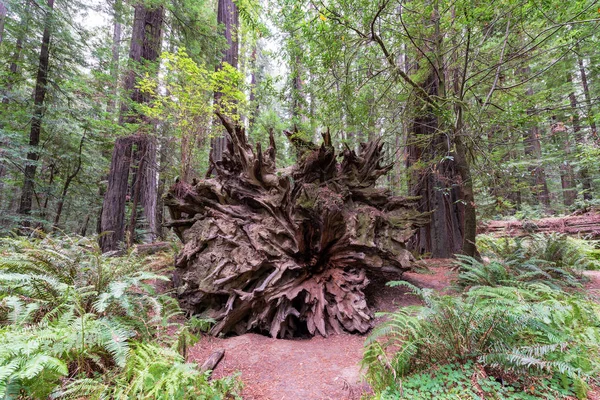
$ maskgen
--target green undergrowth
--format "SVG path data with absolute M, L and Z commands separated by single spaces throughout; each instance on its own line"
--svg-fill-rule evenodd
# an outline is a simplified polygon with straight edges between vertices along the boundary
M 542 398 L 555 399 L 571 397 L 586 398 L 590 385 L 595 385 L 600 372 L 600 307 L 581 290 L 582 272 L 590 265 L 589 254 L 580 250 L 586 246 L 569 247 L 569 241 L 560 235 L 536 236 L 521 240 L 487 241 L 488 247 L 482 246 L 485 261 L 459 256 L 457 263 L 459 273 L 456 284 L 463 292 L 454 296 L 442 296 L 430 290 L 417 288 L 405 282 L 391 282 L 390 285 L 405 285 L 422 298 L 425 306 L 404 307 L 395 312 L 385 314 L 384 322 L 375 329 L 367 340 L 363 361 L 367 379 L 375 393 L 375 398 L 388 399 L 402 398 L 409 399 L 532 399 Z
M 200 372 L 196 365 L 185 362 L 186 350 L 198 337 L 192 332 L 204 324 L 175 323 L 181 311 L 176 301 L 168 295 L 156 293 L 156 282 L 168 279 L 153 270 L 160 262 L 160 256 L 142 257 L 130 253 L 120 257 L 106 257 L 101 254 L 94 240 L 76 237 L 47 237 L 40 239 L 1 239 L 0 244 L 0 399 L 32 398 L 37 399 L 55 398 L 92 399 L 217 399 L 234 397 L 240 382 L 234 378 L 209 381 L 206 373 Z

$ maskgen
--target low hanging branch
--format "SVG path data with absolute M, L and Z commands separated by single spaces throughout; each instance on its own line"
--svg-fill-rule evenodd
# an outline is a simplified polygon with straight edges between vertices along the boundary
M 217 320 L 211 334 L 253 331 L 267 333 L 274 337 L 289 337 L 299 333 L 322 334 L 345 331 L 365 333 L 372 325 L 373 317 L 362 292 L 369 282 L 367 275 L 387 272 L 400 274 L 412 268 L 413 259 L 405 244 L 412 235 L 415 227 L 425 222 L 426 218 L 415 210 L 413 200 L 394 196 L 386 189 L 375 187 L 376 180 L 392 169 L 391 165 L 382 166 L 382 144 L 378 141 L 361 144 L 358 155 L 347 147 L 338 163 L 329 132 L 323 134 L 323 143 L 320 147 L 285 131 L 298 153 L 298 162 L 291 170 L 276 170 L 276 150 L 273 132 L 270 133 L 270 146 L 263 152 L 258 142 L 255 152 L 247 142 L 244 130 L 222 115 L 218 114 L 231 140 L 222 160 L 212 164 L 217 177 L 189 183 L 177 182 L 165 198 L 172 217 L 171 226 L 185 245 L 176 259 L 175 283 L 182 306 L 193 313 L 201 313 Z

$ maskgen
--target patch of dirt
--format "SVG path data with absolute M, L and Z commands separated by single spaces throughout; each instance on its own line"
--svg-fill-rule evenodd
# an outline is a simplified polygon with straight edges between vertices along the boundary
M 232 374 L 239 371 L 244 385 L 242 397 L 249 400 L 289 400 L 360 399 L 361 395 L 370 391 L 369 386 L 362 379 L 360 367 L 365 336 L 345 334 L 331 336 L 327 338 L 317 336 L 310 339 L 292 340 L 274 339 L 256 334 L 245 334 L 241 336 L 226 338 L 205 337 L 189 351 L 188 361 L 202 363 L 215 349 L 225 349 L 225 356 L 213 372 L 213 376 L 217 378 Z M 389 312 L 403 306 L 422 304 L 420 300 L 404 287 L 389 287 L 384 284 L 399 277 L 390 277 L 373 280 L 365 294 L 372 310 Z M 441 291 L 446 290 L 454 273 L 451 269 L 451 260 L 439 260 L 427 260 L 428 273 L 405 273 L 402 278 L 421 288 L 430 288 Z

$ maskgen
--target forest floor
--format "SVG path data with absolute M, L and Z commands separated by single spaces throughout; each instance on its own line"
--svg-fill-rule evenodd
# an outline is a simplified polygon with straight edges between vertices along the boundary
M 217 378 L 239 372 L 241 379 L 244 383 L 243 398 L 249 400 L 283 400 L 360 399 L 362 394 L 369 391 L 369 386 L 362 379 L 360 363 L 363 352 L 363 345 L 366 335 L 335 334 L 327 338 L 318 336 L 308 339 L 287 340 L 275 339 L 256 334 L 246 334 L 224 339 L 206 336 L 189 351 L 188 361 L 202 363 L 215 349 L 225 349 L 225 355 L 212 374 Z M 372 281 L 367 288 L 366 294 L 372 310 L 387 312 L 396 310 L 398 307 L 421 304 L 421 300 L 404 287 L 389 287 L 384 284 L 393 279 L 390 275 L 389 279 L 381 278 Z M 428 271 L 420 273 L 405 273 L 402 278 L 421 288 L 429 288 L 440 291 L 447 291 L 455 273 L 451 270 L 452 260 L 427 260 Z
M 206 336 L 189 351 L 189 361 L 201 363 L 216 349 L 225 349 L 225 355 L 213 373 L 213 377 L 222 377 L 238 372 L 244 384 L 242 395 L 245 400 L 326 400 L 359 400 L 361 395 L 370 391 L 368 384 L 362 378 L 360 363 L 362 357 L 365 335 L 333 335 L 327 338 L 318 336 L 308 339 L 287 340 L 275 339 L 256 334 L 245 334 L 224 339 Z M 404 306 L 421 304 L 421 300 L 404 287 L 389 287 L 384 284 L 391 278 L 372 281 L 366 293 L 371 306 L 376 311 L 388 312 Z M 433 259 L 426 262 L 427 269 L 423 272 L 404 273 L 403 279 L 421 288 L 429 288 L 442 292 L 450 292 L 451 281 L 457 273 L 452 270 L 452 260 L 440 259 Z M 600 271 L 588 271 L 584 273 L 591 279 L 585 286 L 586 290 L 600 301 Z M 600 400 L 600 391 L 596 389 L 588 393 L 591 400 Z

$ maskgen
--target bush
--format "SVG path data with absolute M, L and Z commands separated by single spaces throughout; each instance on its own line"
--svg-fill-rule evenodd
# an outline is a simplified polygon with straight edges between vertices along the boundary
M 462 287 L 482 285 L 496 286 L 501 285 L 510 285 L 520 282 L 533 282 L 542 283 L 556 289 L 564 287 L 579 287 L 584 279 L 582 272 L 588 269 L 594 269 L 597 261 L 592 258 L 591 246 L 584 241 L 557 234 L 538 234 L 523 238 L 506 238 L 498 239 L 488 236 L 478 238 L 478 244 L 482 254 L 489 260 L 485 262 L 469 257 L 458 255 L 456 263 L 459 267 L 458 285 Z
M 110 398 L 156 398 L 153 387 L 160 387 L 177 398 L 188 398 L 169 388 L 175 376 L 185 384 L 197 386 L 197 393 L 220 393 L 222 398 L 234 386 L 228 381 L 208 382 L 205 376 L 192 366 L 183 362 L 183 357 L 163 346 L 182 347 L 181 342 L 191 338 L 186 326 L 178 324 L 174 335 L 166 334 L 173 316 L 182 313 L 175 300 L 167 296 L 158 294 L 151 282 L 168 279 L 161 275 L 147 271 L 150 260 L 131 254 L 121 257 L 107 257 L 101 254 L 94 240 L 71 237 L 59 238 L 47 237 L 41 240 L 3 239 L 0 243 L 0 397 L 13 398 L 24 396 L 28 398 L 46 398 L 50 395 L 81 398 L 89 387 L 103 387 L 102 393 L 111 393 Z M 137 380 L 145 383 L 126 390 L 125 382 L 132 383 Z M 141 363 L 145 356 L 148 373 L 142 377 Z
M 519 284 L 519 287 L 475 287 L 461 297 L 441 296 L 412 287 L 413 291 L 423 297 L 426 305 L 422 307 L 409 307 L 387 315 L 388 320 L 375 329 L 367 341 L 363 363 L 367 369 L 367 377 L 376 392 L 394 391 L 415 373 L 426 370 L 432 365 L 444 365 L 449 363 L 483 365 L 487 374 L 522 389 L 534 383 L 539 386 L 542 382 L 561 381 L 564 390 L 583 397 L 587 390 L 587 382 L 599 372 L 599 351 L 600 329 L 599 306 L 579 295 L 555 290 L 543 284 Z M 559 398 L 557 390 L 548 385 L 544 390 L 550 390 Z M 400 282 L 395 284 L 412 285 Z M 527 377 L 519 380 L 514 377 Z

